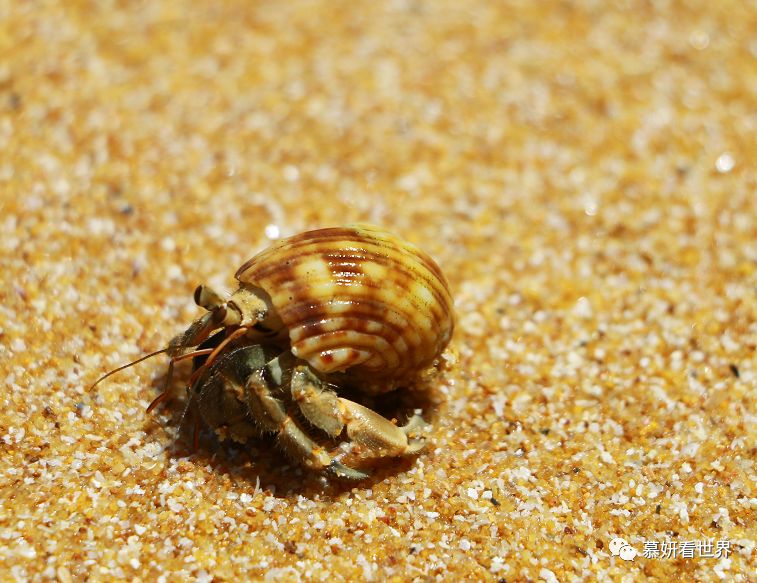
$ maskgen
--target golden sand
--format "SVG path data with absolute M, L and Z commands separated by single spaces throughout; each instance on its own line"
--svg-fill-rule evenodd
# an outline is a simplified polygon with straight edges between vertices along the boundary
M 275 581 L 441 581 L 706 580 L 755 581 L 757 397 L 757 9 L 744 2 L 264 2 L 18 2 L 0 3 L 0 381 L 0 580 Z M 358 221 L 380 224 L 433 254 L 449 278 L 457 306 L 458 326 L 448 363 L 433 392 L 438 405 L 427 451 L 383 466 L 366 483 L 339 483 L 286 462 L 267 439 L 244 448 L 203 435 L 197 452 L 177 433 L 181 402 L 147 417 L 143 410 L 158 393 L 166 362 L 160 357 L 121 373 L 89 392 L 87 386 L 107 370 L 164 345 L 198 315 L 191 292 L 201 281 L 231 291 L 235 268 L 274 239 L 303 230 Z M 609 547 L 620 536 L 639 552 L 654 543 L 678 546 L 670 557 L 621 559 Z M 729 547 L 703 557 L 706 541 Z

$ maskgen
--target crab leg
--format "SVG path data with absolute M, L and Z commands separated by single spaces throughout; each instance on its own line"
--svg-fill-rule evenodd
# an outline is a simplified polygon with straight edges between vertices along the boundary
M 257 370 L 250 375 L 245 383 L 248 405 L 253 416 L 260 424 L 265 431 L 275 433 L 277 442 L 292 459 L 298 460 L 308 468 L 316 470 L 328 470 L 343 478 L 361 479 L 367 477 L 367 474 L 348 467 L 331 458 L 324 448 L 315 443 L 297 424 L 287 412 L 283 401 L 273 396 L 262 370 Z
M 292 375 L 291 386 L 292 397 L 306 418 L 317 427 L 334 437 L 340 436 L 345 426 L 349 439 L 369 450 L 368 456 L 395 456 L 415 453 L 424 447 L 424 440 L 408 438 L 426 425 L 422 418 L 416 414 L 405 426 L 399 427 L 377 413 L 353 401 L 340 397 L 304 365 L 296 367 Z

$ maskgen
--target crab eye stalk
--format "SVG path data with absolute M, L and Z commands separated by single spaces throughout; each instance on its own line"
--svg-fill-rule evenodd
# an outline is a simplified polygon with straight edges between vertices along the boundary
M 194 296 L 194 300 L 197 305 L 209 311 L 211 311 L 225 303 L 221 296 L 211 288 L 209 286 L 201 284 L 195 289 Z

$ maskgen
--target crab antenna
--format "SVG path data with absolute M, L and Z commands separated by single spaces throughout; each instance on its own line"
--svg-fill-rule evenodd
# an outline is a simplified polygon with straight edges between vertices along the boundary
M 163 353 L 166 353 L 174 347 L 169 347 L 150 353 L 134 361 L 128 363 L 110 371 L 104 375 L 99 378 L 95 383 L 91 385 L 89 389 L 90 391 L 93 389 L 102 381 L 114 374 L 148 359 Z

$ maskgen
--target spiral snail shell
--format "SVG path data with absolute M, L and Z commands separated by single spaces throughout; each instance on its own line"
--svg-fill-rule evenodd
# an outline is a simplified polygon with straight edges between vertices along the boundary
M 441 353 L 449 341 L 454 327 L 453 303 L 446 280 L 434 260 L 420 249 L 379 228 L 367 224 L 309 231 L 282 240 L 256 255 L 238 269 L 236 276 L 242 287 L 265 299 L 271 320 L 276 315 L 288 332 L 292 353 L 322 373 L 346 372 L 350 377 L 375 381 L 393 381 L 429 366 Z

